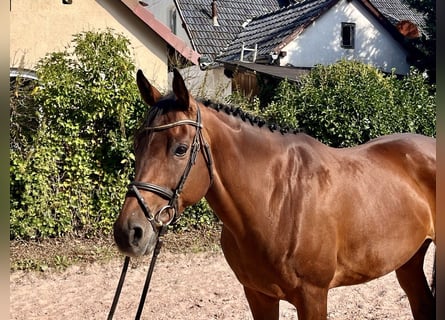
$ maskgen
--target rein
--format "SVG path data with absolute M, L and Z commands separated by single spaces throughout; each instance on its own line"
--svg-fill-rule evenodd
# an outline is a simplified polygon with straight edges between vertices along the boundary
M 210 187 L 213 183 L 213 163 L 209 147 L 202 134 L 202 129 L 201 116 L 199 107 L 197 105 L 197 114 L 196 121 L 186 119 L 163 125 L 143 128 L 146 131 L 150 131 L 154 132 L 166 130 L 177 126 L 186 125 L 190 125 L 196 127 L 196 132 L 191 147 L 189 160 L 179 181 L 175 189 L 172 189 L 154 184 L 140 181 L 132 181 L 129 185 L 126 197 L 136 197 L 138 203 L 157 236 L 156 244 L 147 274 L 139 305 L 135 319 L 140 319 L 156 261 L 163 242 L 163 237 L 166 232 L 169 225 L 175 223 L 179 217 L 178 212 L 178 199 L 182 191 L 187 178 L 192 168 L 196 161 L 197 155 L 202 148 L 203 154 L 209 172 L 210 182 Z M 139 190 L 149 191 L 169 201 L 167 205 L 162 207 L 154 214 L 152 214 Z M 112 320 L 119 299 L 121 291 L 126 275 L 130 259 L 130 257 L 126 256 L 114 298 L 107 319 Z M 161 220 L 161 216 L 164 211 L 169 213 L 169 219 L 166 223 Z M 169 212 L 173 210 L 173 215 Z

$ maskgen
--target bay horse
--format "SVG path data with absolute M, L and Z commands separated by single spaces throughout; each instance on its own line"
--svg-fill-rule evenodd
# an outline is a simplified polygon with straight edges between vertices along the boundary
M 137 82 L 142 98 L 150 107 L 143 125 L 135 135 L 135 181 L 131 182 L 123 207 L 114 225 L 114 237 L 119 250 L 127 256 L 137 257 L 152 252 L 160 226 L 171 223 L 184 209 L 204 197 L 222 222 L 221 245 L 225 258 L 242 285 L 254 319 L 279 319 L 279 300 L 287 300 L 296 307 L 299 319 L 326 319 L 328 290 L 334 287 L 364 283 L 395 270 L 398 281 L 407 295 L 415 319 L 435 319 L 435 296 L 429 286 L 423 271 L 424 256 L 430 243 L 435 241 L 436 142 L 434 138 L 413 134 L 396 134 L 381 137 L 351 148 L 332 148 L 305 134 L 281 131 L 237 108 L 202 101 L 191 96 L 179 72 L 174 69 L 173 92 L 163 97 L 138 70 Z

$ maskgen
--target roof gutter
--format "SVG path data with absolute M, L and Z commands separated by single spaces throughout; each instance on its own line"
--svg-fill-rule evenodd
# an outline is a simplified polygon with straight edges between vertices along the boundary
M 21 78 L 34 80 L 38 81 L 38 78 L 36 72 L 30 69 L 19 68 L 11 67 L 10 70 L 10 78 Z

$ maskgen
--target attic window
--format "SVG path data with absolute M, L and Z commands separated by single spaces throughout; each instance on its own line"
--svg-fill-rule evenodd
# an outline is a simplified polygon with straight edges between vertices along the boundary
M 355 23 L 352 23 L 342 22 L 341 27 L 342 25 L 341 34 L 341 46 L 344 48 L 348 49 L 352 49 L 354 48 L 355 36 Z

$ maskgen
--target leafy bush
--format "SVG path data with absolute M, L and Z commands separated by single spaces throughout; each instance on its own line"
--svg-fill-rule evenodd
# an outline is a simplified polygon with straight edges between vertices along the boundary
M 308 75 L 303 78 L 298 86 L 286 80 L 281 82 L 277 89 L 274 100 L 263 110 L 265 116 L 271 121 L 276 122 L 282 126 L 301 127 L 309 134 L 332 146 L 343 147 L 364 143 L 370 139 L 382 135 L 397 132 L 416 132 L 431 136 L 436 135 L 435 122 L 436 117 L 435 108 L 435 97 L 434 88 L 427 84 L 423 76 L 413 69 L 410 74 L 402 79 L 397 79 L 395 75 L 385 75 L 374 67 L 357 62 L 341 61 L 335 64 L 327 66 L 316 66 Z
M 129 40 L 108 30 L 100 33 L 86 32 L 75 35 L 73 41 L 74 47 L 49 54 L 38 63 L 37 70 L 39 85 L 34 91 L 29 102 L 39 120 L 38 129 L 29 137 L 31 142 L 22 149 L 11 149 L 11 178 L 10 197 L 11 201 L 10 238 L 33 238 L 62 235 L 73 232 L 87 235 L 110 231 L 117 212 L 122 204 L 129 175 L 133 169 L 131 150 L 132 143 L 130 136 L 146 108 L 140 101 L 134 78 L 135 69 L 128 46 Z M 24 128 L 27 124 L 16 117 L 11 120 L 11 125 Z
M 178 231 L 188 231 L 205 227 L 211 227 L 217 223 L 218 219 L 204 197 L 196 204 L 185 209 L 181 216 L 177 221 L 172 227 L 173 230 Z
M 19 76 L 10 80 L 10 149 L 20 152 L 32 142 L 32 136 L 35 134 L 39 124 L 39 121 L 37 117 L 37 113 L 32 103 L 32 93 L 35 89 L 37 84 L 35 80 L 26 78 L 21 76 Z
M 72 46 L 63 51 L 49 54 L 38 63 L 37 70 L 40 86 L 19 95 L 15 87 L 11 86 L 11 104 L 10 121 L 15 140 L 10 151 L 10 239 L 44 238 L 72 234 L 87 236 L 109 233 L 123 202 L 129 180 L 134 171 L 134 162 L 132 134 L 145 114 L 147 108 L 140 99 L 134 76 L 135 70 L 127 38 L 109 29 L 103 32 L 85 32 L 74 35 Z M 200 223 L 209 224 L 215 217 L 204 201 L 188 209 L 177 230 L 193 227 Z

